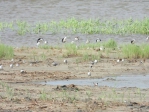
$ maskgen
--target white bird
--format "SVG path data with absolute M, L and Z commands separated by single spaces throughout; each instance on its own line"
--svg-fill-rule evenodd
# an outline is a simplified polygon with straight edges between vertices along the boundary
M 44 41 L 45 44 L 48 44 L 48 41 Z
M 64 37 L 63 39 L 62 37 L 62 42 L 65 43 L 67 38 L 68 37 Z
M 99 60 L 94 60 L 94 64 L 96 64 L 98 61 Z
M 0 70 L 3 70 L 3 65 L 0 65 Z
M 104 50 L 105 48 L 102 46 L 100 46 L 100 51 Z
M 64 63 L 67 64 L 67 60 L 65 58 Z
M 91 76 L 91 72 L 89 70 L 88 75 L 89 76 Z
M 10 68 L 13 68 L 13 64 L 10 64 Z
M 39 46 L 40 44 L 40 42 L 36 42 L 38 43 L 35 45 Z
M 146 41 L 148 41 L 149 39 L 149 35 L 147 38 L 146 36 Z
M 20 71 L 21 73 L 25 73 L 26 71 L 22 69 Z

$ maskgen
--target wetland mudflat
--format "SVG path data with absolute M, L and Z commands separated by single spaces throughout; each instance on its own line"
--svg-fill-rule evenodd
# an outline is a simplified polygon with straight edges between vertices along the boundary
M 99 111 L 108 112 L 115 111 L 113 112 L 145 111 L 149 111 L 149 91 L 148 86 L 149 60 L 149 47 L 147 37 L 149 33 L 148 30 L 149 21 L 148 17 L 149 13 L 148 8 L 148 1 L 142 1 L 138 0 L 132 1 L 97 0 L 87 1 L 73 0 L 69 1 L 55 0 L 50 1 L 44 0 L 32 0 L 22 1 L 17 0 L 13 1 L 0 1 L 0 10 L 1 14 L 0 23 L 0 103 L 0 111 L 8 111 L 12 112 L 29 111 L 33 112 L 37 111 L 68 112 L 97 112 Z M 41 39 L 43 38 L 45 44 L 40 46 Z M 47 81 L 53 81 L 53 85 L 49 85 Z M 58 81 L 66 81 L 66 83 L 63 82 L 59 85 Z M 67 37 L 66 42 L 61 39 L 66 37 Z M 36 46 L 38 37 L 40 41 Z M 101 41 L 96 42 L 97 38 Z M 41 84 L 36 82 L 45 82 Z M 131 43 L 134 38 L 135 42 Z M 75 38 L 79 36 L 79 40 Z M 78 81 L 86 81 L 84 82 L 76 82 Z

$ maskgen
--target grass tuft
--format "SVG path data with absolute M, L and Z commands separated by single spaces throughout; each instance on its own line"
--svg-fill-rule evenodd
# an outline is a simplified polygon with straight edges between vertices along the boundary
M 104 43 L 103 44 L 104 47 L 109 48 L 116 48 L 117 46 L 117 42 L 115 40 L 111 39 L 109 40 Z
M 136 58 L 134 59 L 141 58 L 149 58 L 149 45 L 148 44 L 144 44 L 140 45 L 141 46 L 130 44 L 126 44 L 128 45 L 124 45 L 122 48 L 122 53 L 125 58 Z
M 10 59 L 13 58 L 14 54 L 14 52 L 13 47 L 2 44 L 0 44 L 0 58 Z

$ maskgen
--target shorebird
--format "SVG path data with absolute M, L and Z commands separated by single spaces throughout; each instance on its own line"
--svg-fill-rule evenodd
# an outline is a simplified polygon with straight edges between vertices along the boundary
M 43 38 L 38 38 L 37 41 L 37 46 L 39 46 L 42 41 L 43 43 Z
M 64 63 L 67 64 L 67 60 L 65 58 Z
M 90 70 L 93 66 L 94 65 L 90 65 Z
M 146 41 L 148 41 L 149 39 L 149 35 L 147 38 L 146 36 Z
M 48 41 L 44 41 L 45 44 L 48 44 Z
M 0 70 L 3 70 L 3 65 L 0 65 Z
M 135 39 L 132 39 L 131 42 L 131 44 L 134 44 L 135 43 Z
M 25 73 L 25 70 L 23 69 L 20 70 L 21 73 Z
M 58 64 L 53 61 L 52 64 L 52 66 L 57 66 Z
M 100 42 L 102 40 L 98 38 L 97 37 L 96 42 Z
M 43 38 L 38 38 L 37 41 L 37 43 L 43 41 Z
M 100 51 L 104 50 L 105 48 L 102 46 L 100 46 Z
M 91 72 L 89 70 L 88 75 L 89 76 L 91 76 Z
M 10 68 L 13 68 L 13 64 L 10 64 Z
M 117 63 L 122 62 L 125 60 L 123 59 L 119 59 L 118 58 Z
M 78 41 L 79 39 L 79 37 L 75 37 L 75 41 Z
M 96 64 L 98 61 L 99 60 L 94 60 L 94 64 Z
M 62 37 L 62 42 L 65 43 L 66 42 L 66 38 L 68 37 L 64 37 L 63 39 Z
M 94 86 L 98 86 L 98 83 L 94 83 L 93 81 Z
M 41 45 L 40 44 L 40 42 L 37 42 L 37 46 Z

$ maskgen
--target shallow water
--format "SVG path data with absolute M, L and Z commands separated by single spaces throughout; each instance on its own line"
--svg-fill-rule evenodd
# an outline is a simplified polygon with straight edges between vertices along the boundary
M 58 85 L 67 85 L 71 84 L 78 85 L 83 85 L 94 86 L 93 82 L 94 83 L 98 83 L 98 86 L 103 86 L 114 87 L 118 88 L 127 87 L 125 88 L 130 87 L 135 87 L 143 89 L 145 89 L 149 88 L 149 75 L 144 75 L 146 76 L 140 75 L 121 75 L 123 76 L 112 77 L 108 77 L 101 79 L 85 79 L 69 80 L 61 80 L 53 81 L 49 81 L 45 83 L 46 82 L 41 82 L 40 84 Z
M 119 1 L 117 0 L 64 0 L 49 0 L 51 1 L 45 0 L 10 0 L 2 0 L 4 1 L 0 1 L 0 10 L 1 16 L 0 21 L 4 22 L 5 21 L 9 22 L 10 21 L 20 20 L 24 20 L 30 23 L 35 23 L 39 21 L 44 21 L 49 22 L 47 21 L 54 20 L 67 19 L 73 17 L 80 19 L 93 18 L 91 19 L 97 18 L 110 20 L 114 18 L 117 19 L 126 19 L 130 18 L 137 19 L 141 19 L 145 17 L 149 17 L 149 1 L 145 0 L 132 0 L 134 1 L 128 0 Z M 138 43 L 143 42 L 145 41 L 146 35 L 128 35 L 124 36 L 114 35 L 98 35 L 100 34 L 92 35 L 86 35 L 78 34 L 74 35 L 68 34 L 66 35 L 62 33 L 63 34 L 48 34 L 42 35 L 28 34 L 23 36 L 19 36 L 16 32 L 9 30 L 7 30 L 3 32 L 0 32 L 1 41 L 6 44 L 18 47 L 23 46 L 36 46 L 36 42 L 37 38 L 42 37 L 46 40 L 52 45 L 59 44 L 64 36 L 69 36 L 68 42 L 71 42 L 72 38 L 73 40 L 75 36 L 80 36 L 82 40 L 80 41 L 85 44 L 86 38 L 90 38 L 91 42 L 95 42 L 95 39 L 98 37 L 102 39 L 104 41 L 110 38 L 112 38 L 119 42 L 130 42 L 131 37 L 136 39 Z

